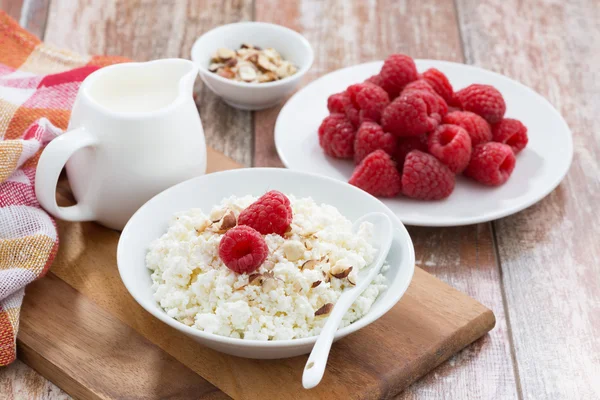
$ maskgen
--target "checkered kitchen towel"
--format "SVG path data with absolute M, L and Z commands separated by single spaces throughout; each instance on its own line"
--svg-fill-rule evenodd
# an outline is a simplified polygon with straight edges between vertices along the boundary
M 105 65 L 127 61 L 123 58 L 99 56 L 83 56 L 47 45 L 22 28 L 4 12 L 0 10 L 0 366 L 11 363 L 16 357 L 15 347 L 19 321 L 19 313 L 26 285 L 46 273 L 58 249 L 57 231 L 53 219 L 40 208 L 35 195 L 34 186 L 35 170 L 39 155 L 45 145 L 67 127 L 71 108 L 80 84 L 87 75 Z

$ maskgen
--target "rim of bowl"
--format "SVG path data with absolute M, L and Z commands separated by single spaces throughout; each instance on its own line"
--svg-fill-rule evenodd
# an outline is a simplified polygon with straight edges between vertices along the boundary
M 241 22 L 222 25 L 212 29 L 201 35 L 194 43 L 191 50 L 191 58 L 201 73 L 208 75 L 219 81 L 236 87 L 247 88 L 275 87 L 302 78 L 311 67 L 314 61 L 314 51 L 309 41 L 302 35 L 298 32 L 284 26 L 265 22 L 247 21 L 249 22 Z M 219 31 L 235 25 L 242 26 L 264 26 L 274 30 L 285 31 L 289 33 L 303 45 L 308 51 L 308 59 L 296 73 L 288 77 L 272 82 L 257 83 L 241 82 L 236 81 L 222 77 L 210 71 L 205 67 L 203 62 L 195 58 L 195 51 L 200 45 L 201 40 L 205 39 L 209 35 L 214 34 Z
M 315 343 L 319 335 L 310 336 L 305 338 L 274 340 L 265 340 L 234 338 L 206 332 L 188 326 L 167 315 L 156 302 L 157 309 L 151 309 L 146 307 L 137 294 L 133 292 L 121 273 L 121 269 L 127 268 L 120 262 L 123 243 L 121 239 L 130 228 L 131 222 L 139 212 L 157 197 L 174 188 L 187 183 L 192 180 L 199 179 L 207 175 L 190 179 L 170 187 L 156 195 L 139 208 L 130 219 L 121 233 L 117 249 L 117 265 L 120 277 L 128 292 L 141 307 L 157 319 L 176 329 L 195 337 L 215 342 L 243 347 L 295 347 Z M 406 292 L 414 276 L 415 264 L 415 254 L 412 239 L 403 223 L 390 211 L 393 220 L 399 224 L 395 227 L 408 241 L 408 254 L 404 255 L 400 266 L 407 265 L 410 269 L 408 282 L 398 290 L 399 295 L 377 314 L 369 315 L 370 310 L 362 317 L 347 326 L 336 331 L 335 338 L 353 333 L 376 321 L 384 315 L 399 302 Z M 316 174 L 280 168 L 242 168 L 211 173 L 210 175 L 224 175 L 234 174 L 245 171 L 288 173 L 295 175 L 303 175 L 308 176 L 312 179 L 318 179 L 327 181 L 335 185 L 344 185 L 354 192 L 371 197 L 389 211 L 387 207 L 379 199 L 360 189 L 336 179 Z M 389 285 L 386 291 L 390 289 Z

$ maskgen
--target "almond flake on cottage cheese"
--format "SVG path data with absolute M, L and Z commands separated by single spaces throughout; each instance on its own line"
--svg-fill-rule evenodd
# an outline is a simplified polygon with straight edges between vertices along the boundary
M 357 282 L 357 272 L 371 263 L 378 252 L 369 242 L 373 234 L 373 225 L 365 221 L 356 233 L 352 233 L 352 223 L 333 206 L 324 204 L 319 205 L 311 198 L 289 197 L 293 211 L 292 230 L 283 237 L 273 233 L 264 237 L 270 251 L 268 258 L 257 271 L 264 279 L 250 281 L 252 275 L 237 274 L 226 267 L 217 254 L 222 231 L 212 229 L 213 221 L 217 221 L 231 210 L 236 216 L 258 198 L 250 196 L 226 198 L 207 215 L 199 209 L 193 209 L 174 215 L 165 234 L 151 244 L 146 257 L 147 266 L 152 272 L 154 298 L 169 316 L 191 327 L 207 332 L 229 337 L 259 340 L 281 340 L 307 337 L 319 334 L 326 320 L 326 316 L 315 316 L 315 312 L 328 303 L 335 304 L 344 289 Z M 386 278 L 380 274 L 355 302 L 344 317 L 341 326 L 345 327 L 365 315 L 381 292 L 387 288 Z M 352 266 L 351 273 L 340 279 L 331 275 L 330 271 L 335 265 L 337 270 Z

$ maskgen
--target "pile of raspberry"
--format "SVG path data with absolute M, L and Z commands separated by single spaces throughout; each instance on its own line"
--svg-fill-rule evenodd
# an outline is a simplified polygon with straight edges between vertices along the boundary
M 327 103 L 330 114 L 323 121 L 318 130 L 319 143 L 327 155 L 337 158 L 353 159 L 357 166 L 348 182 L 376 196 L 389 197 L 400 195 L 422 200 L 438 200 L 448 197 L 454 189 L 456 175 L 461 174 L 485 185 L 498 186 L 507 181 L 515 166 L 515 156 L 528 144 L 527 128 L 518 120 L 504 117 L 506 106 L 501 93 L 491 85 L 473 84 L 456 92 L 445 75 L 434 67 L 420 74 L 412 58 L 403 54 L 393 54 L 386 59 L 380 72 L 363 82 L 349 86 L 345 91 L 331 95 Z

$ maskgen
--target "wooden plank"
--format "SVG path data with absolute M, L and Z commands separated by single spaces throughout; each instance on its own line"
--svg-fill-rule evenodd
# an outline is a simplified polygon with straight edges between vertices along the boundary
M 492 312 L 480 304 L 417 268 L 413 282 L 401 302 L 375 323 L 340 341 L 332 348 L 328 370 L 321 385 L 310 391 L 301 389 L 301 374 L 307 356 L 281 360 L 255 360 L 238 358 L 219 353 L 200 345 L 192 339 L 162 323 L 143 310 L 128 293 L 121 281 L 116 266 L 115 254 L 119 233 L 92 223 L 71 223 L 58 221 L 59 234 L 68 245 L 61 248 L 53 266 L 53 273 L 111 315 L 128 325 L 192 370 L 217 386 L 233 398 L 279 398 L 283 392 L 292 399 L 309 399 L 323 397 L 376 399 L 390 397 L 493 327 L 495 320 Z M 80 313 L 82 318 L 93 315 Z
M 580 0 L 564 2 L 493 0 L 481 4 L 458 0 L 467 55 L 472 63 L 500 72 L 530 86 L 548 99 L 562 113 L 574 134 L 575 154 L 574 161 L 565 181 L 545 199 L 529 209 L 494 223 L 507 303 L 523 398 L 582 399 L 600 398 L 600 342 L 596 339 L 600 334 L 600 270 L 599 259 L 600 215 L 595 209 L 600 201 L 600 138 L 597 121 L 600 109 L 600 8 L 595 0 Z
M 393 52 L 404 52 L 416 58 L 431 58 L 462 62 L 463 58 L 456 14 L 452 1 L 382 1 L 371 3 L 338 1 L 325 3 L 318 1 L 285 2 L 285 5 L 273 0 L 256 0 L 256 20 L 272 22 L 287 26 L 304 34 L 315 49 L 315 63 L 305 82 L 341 67 L 384 58 Z M 496 328 L 487 336 L 455 357 L 421 380 L 404 393 L 403 398 L 417 397 L 430 399 L 463 398 L 476 392 L 481 399 L 508 398 L 516 397 L 516 385 L 510 353 L 510 342 L 505 321 L 499 269 L 495 261 L 495 254 L 490 223 L 475 226 L 439 229 L 410 227 L 419 266 L 459 289 L 465 291 L 493 310 L 497 318 Z M 282 166 L 273 143 L 273 128 L 281 106 L 255 113 L 255 162 L 257 166 Z
M 23 0 L 0 0 L 0 9 L 4 11 L 15 20 L 19 21 L 21 14 L 23 4 Z
M 170 398 L 177 399 L 228 399 L 221 391 L 101 308 L 51 273 L 46 277 L 29 285 L 22 309 L 21 324 L 18 338 L 19 356 L 25 363 L 32 365 L 45 376 L 52 377 L 53 382 L 76 398 L 97 399 L 135 398 L 152 399 Z
M 142 61 L 159 58 L 175 57 L 190 58 L 191 47 L 196 38 L 206 31 L 221 24 L 250 19 L 252 14 L 252 0 L 241 1 L 201 0 L 190 1 L 180 0 L 166 2 L 158 0 L 148 1 L 122 1 L 100 2 L 92 0 L 54 0 L 51 4 L 47 27 L 46 42 L 82 53 L 119 55 Z M 233 109 L 217 98 L 198 78 L 195 93 L 208 144 L 245 166 L 251 165 L 252 150 L 252 117 L 249 112 Z
M 20 23 L 22 26 L 41 39 L 43 39 L 47 17 L 49 4 L 50 0 L 0 0 L 0 9 L 5 11 L 9 15 Z
M 68 394 L 49 381 L 37 372 L 18 359 L 8 366 L 0 368 L 0 398 L 7 400 L 35 399 L 62 400 L 72 399 Z

